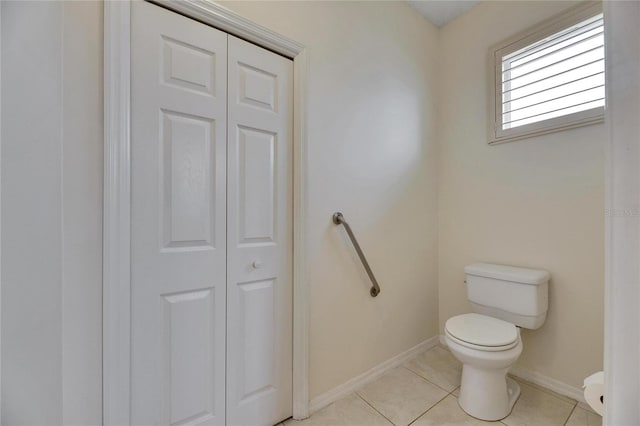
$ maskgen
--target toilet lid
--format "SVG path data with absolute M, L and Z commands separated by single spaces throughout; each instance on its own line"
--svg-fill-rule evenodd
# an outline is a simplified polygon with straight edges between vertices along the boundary
M 464 342 L 479 346 L 492 347 L 497 347 L 510 345 L 518 339 L 518 335 L 517 328 L 512 324 L 502 320 L 487 316 L 473 313 L 455 316 L 446 321 L 445 327 L 447 332 L 454 337 Z

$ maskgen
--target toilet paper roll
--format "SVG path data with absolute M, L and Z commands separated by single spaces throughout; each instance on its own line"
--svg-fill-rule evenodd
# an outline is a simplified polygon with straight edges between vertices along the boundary
M 584 396 L 586 401 L 591 407 L 595 411 L 602 416 L 604 409 L 604 372 L 598 372 L 584 379 Z

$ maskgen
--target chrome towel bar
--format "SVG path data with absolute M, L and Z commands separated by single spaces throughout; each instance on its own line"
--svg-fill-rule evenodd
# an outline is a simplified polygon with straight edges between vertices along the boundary
M 380 288 L 376 279 L 354 234 L 350 226 L 346 221 L 343 216 L 341 212 L 337 212 L 333 214 L 333 220 L 334 224 L 339 225 L 343 225 L 346 230 L 355 249 L 370 279 L 372 283 L 372 286 L 370 290 L 370 295 L 375 298 L 380 292 Z

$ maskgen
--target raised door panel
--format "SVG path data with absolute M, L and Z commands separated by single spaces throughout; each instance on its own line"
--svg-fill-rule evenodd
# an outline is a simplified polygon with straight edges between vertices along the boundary
M 278 89 L 278 76 L 267 71 L 241 62 L 236 63 L 238 75 L 238 95 L 237 102 L 258 108 L 277 113 Z
M 264 394 L 274 391 L 273 355 L 275 350 L 275 332 L 274 289 L 276 288 L 274 279 L 267 279 L 253 282 L 239 283 L 239 296 L 238 300 L 241 314 L 238 318 L 238 352 L 243 355 L 242 362 L 243 368 L 239 371 L 240 375 L 236 379 L 240 406 Z
M 228 280 L 227 284 L 228 306 L 227 328 L 228 351 L 227 422 L 236 425 L 272 425 L 292 415 L 292 168 L 292 61 L 233 37 L 229 36 L 228 206 L 227 213 Z
M 131 423 L 139 425 L 224 425 L 225 419 L 226 230 L 227 34 L 146 2 L 132 2 L 132 178 L 131 363 Z
M 246 127 L 238 126 L 237 135 L 238 203 L 239 245 L 264 244 L 275 243 L 277 194 L 275 186 L 276 170 L 276 158 L 277 134 L 270 132 Z
M 162 65 L 163 71 L 162 75 L 164 83 L 182 88 L 189 89 L 207 95 L 216 97 L 216 72 L 216 53 L 206 49 L 166 36 L 162 36 Z
M 163 295 L 163 328 L 164 382 L 171 385 L 165 387 L 165 399 L 169 403 L 165 405 L 167 424 L 177 425 L 201 423 L 216 416 L 215 396 L 216 388 L 216 380 L 220 380 L 214 369 L 217 346 L 215 332 L 216 313 L 215 308 L 215 287 L 188 292 Z
M 162 111 L 162 154 L 161 177 L 163 183 L 162 199 L 163 245 L 165 249 L 178 248 L 214 248 L 216 216 L 215 153 L 215 120 L 167 111 Z

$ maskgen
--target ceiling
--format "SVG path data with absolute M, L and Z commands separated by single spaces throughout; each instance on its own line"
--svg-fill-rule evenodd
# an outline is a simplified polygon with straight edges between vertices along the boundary
M 478 3 L 480 0 L 467 1 L 457 0 L 441 1 L 443 0 L 407 0 L 408 3 L 427 19 L 437 26 L 441 26 L 461 15 Z

